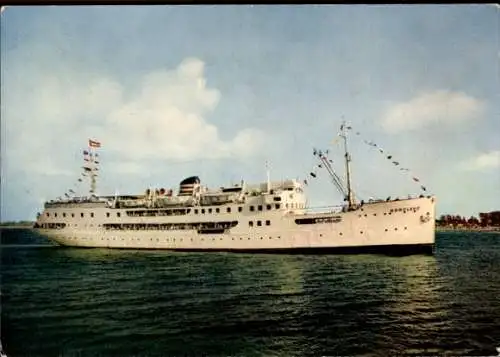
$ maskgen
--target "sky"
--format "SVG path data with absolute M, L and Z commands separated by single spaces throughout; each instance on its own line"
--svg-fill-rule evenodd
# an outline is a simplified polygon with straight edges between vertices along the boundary
M 449 213 L 468 216 L 500 208 L 500 9 L 494 5 L 462 5 L 182 6 L 76 6 L 6 7 L 1 15 L 1 221 L 33 220 L 45 201 L 62 196 L 71 188 L 83 194 L 89 185 L 78 182 L 89 138 L 101 142 L 98 187 L 99 194 L 140 194 L 148 187 L 177 189 L 181 179 L 197 174 L 205 185 L 215 188 L 241 182 L 266 182 L 266 161 L 272 180 L 306 179 L 310 207 L 340 204 L 342 199 L 326 172 L 319 169 L 312 148 L 328 150 L 338 173 L 344 177 L 343 148 L 338 138 L 339 128 L 344 119 L 352 128 L 349 132 L 353 189 L 359 199 L 397 197 L 423 193 L 437 196 L 437 215 Z M 317 179 L 310 176 L 310 171 L 318 171 Z

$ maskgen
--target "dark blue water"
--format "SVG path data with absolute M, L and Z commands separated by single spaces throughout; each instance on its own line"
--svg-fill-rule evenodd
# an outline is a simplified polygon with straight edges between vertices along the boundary
M 8 356 L 303 356 L 476 355 L 497 356 L 496 347 L 500 347 L 500 233 L 437 233 L 437 255 L 397 257 L 377 255 L 251 255 L 228 253 L 178 253 L 159 251 L 138 251 L 66 248 L 40 245 L 49 243 L 27 230 L 2 230 L 1 273 L 1 339 Z

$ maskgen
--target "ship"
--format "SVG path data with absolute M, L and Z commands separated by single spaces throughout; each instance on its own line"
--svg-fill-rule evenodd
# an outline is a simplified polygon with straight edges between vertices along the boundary
M 344 199 L 340 204 L 319 208 L 309 207 L 305 187 L 308 182 L 295 179 L 271 181 L 268 169 L 266 181 L 254 184 L 243 181 L 214 189 L 203 185 L 199 176 L 190 176 L 180 181 L 177 192 L 172 189 L 146 189 L 143 194 L 102 196 L 96 194 L 96 180 L 98 175 L 100 142 L 89 140 L 89 149 L 84 151 L 85 161 L 82 175 L 90 180 L 89 194 L 84 196 L 69 195 L 45 202 L 43 212 L 38 213 L 33 229 L 61 246 L 90 248 L 145 249 L 162 249 L 175 251 L 289 253 L 366 253 L 433 254 L 435 245 L 435 196 L 422 194 L 399 198 L 361 200 L 355 196 L 351 182 L 351 156 L 348 150 L 348 133 L 351 128 L 343 122 L 338 137 L 343 143 L 345 174 L 343 179 L 334 170 L 328 151 L 314 149 L 313 155 L 319 162 L 317 166 L 325 170 Z

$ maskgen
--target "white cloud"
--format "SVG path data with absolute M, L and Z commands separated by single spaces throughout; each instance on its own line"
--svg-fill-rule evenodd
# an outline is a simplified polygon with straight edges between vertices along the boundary
M 466 170 L 475 171 L 485 170 L 489 169 L 500 168 L 500 150 L 495 150 L 497 151 L 492 151 L 485 153 L 480 154 L 475 157 L 468 160 L 461 164 L 462 169 Z
M 119 172 L 138 172 L 143 165 L 160 160 L 183 160 L 212 158 L 247 157 L 257 153 L 262 147 L 265 133 L 253 128 L 244 128 L 226 140 L 221 138 L 217 127 L 207 120 L 206 116 L 215 109 L 220 99 L 220 93 L 215 89 L 208 88 L 204 75 L 204 62 L 195 58 L 187 58 L 174 70 L 160 70 L 149 73 L 132 89 L 113 79 L 62 68 L 55 70 L 40 71 L 11 64 L 2 83 L 6 88 L 2 117 L 5 122 L 7 143 L 5 153 L 10 168 L 14 171 L 34 171 L 41 172 L 50 168 L 51 173 L 64 172 L 89 137 L 102 141 L 102 148 L 125 164 L 111 166 Z
M 452 124 L 477 119 L 482 113 L 484 109 L 483 102 L 462 92 L 456 92 L 444 90 L 423 93 L 408 101 L 396 104 L 390 107 L 386 112 L 382 120 L 383 127 L 389 132 L 393 133 L 408 130 L 412 130 L 433 124 Z

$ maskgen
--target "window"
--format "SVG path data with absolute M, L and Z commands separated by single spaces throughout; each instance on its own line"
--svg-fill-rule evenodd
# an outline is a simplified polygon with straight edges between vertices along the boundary
M 250 206 L 249 208 L 251 212 L 252 211 L 253 213 L 254 209 L 254 206 Z
M 242 212 L 242 207 L 240 207 L 242 206 L 238 207 L 238 212 Z
M 280 204 L 275 204 L 275 208 L 277 209 L 280 209 Z
M 120 212 L 117 212 L 117 217 L 120 217 L 121 216 Z
M 198 209 L 194 209 L 194 214 L 198 214 Z
M 47 212 L 46 215 L 48 217 L 51 215 Z
M 257 226 L 262 226 L 262 222 L 260 220 L 258 221 L 257 222 Z
M 66 213 L 62 213 L 63 217 L 66 217 Z
M 81 213 L 81 217 L 83 218 L 84 217 L 84 213 Z
M 71 213 L 71 217 L 74 217 L 76 215 L 73 213 Z
M 201 213 L 204 214 L 205 213 L 205 209 L 201 209 Z
M 107 217 L 110 217 L 110 213 L 108 211 L 106 214 Z
M 90 214 L 91 218 L 95 217 L 94 216 L 94 214 L 92 211 Z
M 271 210 L 272 208 L 273 207 L 269 204 L 267 204 L 266 208 L 268 209 L 266 210 Z
M 231 213 L 231 207 L 227 207 L 227 213 Z
M 216 213 L 219 213 L 220 211 L 220 209 L 218 208 L 216 208 Z
M 263 206 L 262 205 L 258 205 L 258 210 L 261 211 L 263 210 Z
M 212 213 L 212 208 L 209 208 L 208 211 L 208 213 Z
M 270 224 L 270 220 L 266 220 L 266 225 L 269 226 Z
M 57 217 L 57 213 L 54 213 L 54 217 Z

